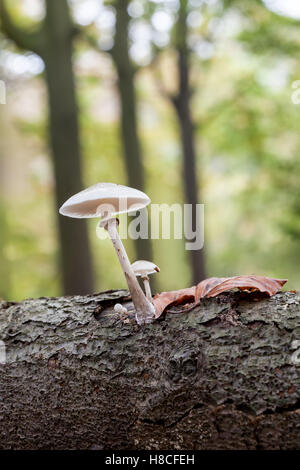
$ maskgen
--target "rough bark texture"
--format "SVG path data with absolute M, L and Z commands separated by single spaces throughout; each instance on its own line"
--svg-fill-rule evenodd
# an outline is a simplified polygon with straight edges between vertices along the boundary
M 0 365 L 0 448 L 5 449 L 159 449 L 300 449 L 300 342 L 300 293 L 281 293 L 269 299 L 242 294 L 224 294 L 215 299 L 208 299 L 188 313 L 170 314 L 150 325 L 138 327 L 132 319 L 125 320 L 113 311 L 113 303 L 126 301 L 127 291 L 112 291 L 96 295 L 30 300 L 17 304 L 0 303 L 0 337 L 6 345 L 7 357 L 6 364 Z

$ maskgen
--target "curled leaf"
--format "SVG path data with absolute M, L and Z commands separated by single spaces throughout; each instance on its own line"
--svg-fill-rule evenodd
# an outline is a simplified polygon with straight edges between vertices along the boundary
M 167 307 L 175 305 L 182 304 L 188 302 L 194 302 L 195 298 L 195 287 L 194 287 L 179 290 L 175 291 L 165 292 L 160 293 L 162 294 L 156 294 L 153 300 L 153 302 L 155 309 L 155 317 L 158 318 L 163 312 Z
M 199 301 L 202 297 L 203 298 L 209 294 L 209 292 L 218 286 L 223 282 L 231 278 L 220 278 L 212 277 L 200 282 L 196 287 L 195 285 L 195 301 Z
M 252 276 L 238 276 L 227 278 L 210 278 L 201 282 L 196 286 L 195 293 L 195 302 L 199 301 L 202 297 L 214 297 L 223 292 L 236 288 L 243 290 L 257 291 L 264 292 L 271 296 L 277 293 L 288 280 L 283 280 L 251 275 Z
M 226 278 L 209 278 L 201 282 L 196 286 L 176 291 L 164 292 L 155 296 L 153 302 L 156 312 L 155 317 L 158 318 L 164 311 L 168 307 L 181 304 L 190 303 L 198 304 L 202 298 L 209 297 L 214 297 L 224 292 L 237 288 L 241 290 L 258 291 L 266 293 L 270 296 L 274 295 L 281 290 L 282 287 L 288 280 L 275 279 L 261 276 L 250 275 L 252 276 L 238 276 Z

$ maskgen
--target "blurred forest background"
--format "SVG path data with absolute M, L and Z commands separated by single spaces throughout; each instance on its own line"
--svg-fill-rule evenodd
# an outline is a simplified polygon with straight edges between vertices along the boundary
M 25 0 L 0 0 L 0 78 L 6 85 L 6 104 L 0 104 L 0 297 L 10 300 L 67 293 L 97 291 L 127 286 L 110 240 L 100 241 L 95 237 L 96 219 L 85 221 L 58 217 L 57 209 L 68 197 L 83 188 L 101 181 L 125 184 L 144 190 L 154 203 L 205 203 L 205 253 L 184 251 L 184 240 L 153 240 L 149 243 L 125 242 L 131 260 L 151 258 L 161 269 L 156 286 L 159 291 L 186 287 L 205 276 L 227 276 L 241 274 L 258 274 L 289 279 L 288 289 L 298 289 L 300 282 L 300 106 L 300 81 L 300 28 L 300 3 L 296 0 Z

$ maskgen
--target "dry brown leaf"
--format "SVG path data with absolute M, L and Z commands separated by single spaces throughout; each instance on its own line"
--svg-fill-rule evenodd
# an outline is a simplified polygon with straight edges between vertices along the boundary
M 237 288 L 241 290 L 259 291 L 266 293 L 271 296 L 277 293 L 288 280 L 275 279 L 261 276 L 250 275 L 252 276 L 238 276 L 226 278 L 218 278 L 212 277 L 201 282 L 196 286 L 176 291 L 164 292 L 155 296 L 153 302 L 156 312 L 155 317 L 158 318 L 166 308 L 175 305 L 183 304 L 189 302 L 199 303 L 202 298 L 209 297 L 214 297 L 224 292 Z
M 176 291 L 164 292 L 155 295 L 153 302 L 155 309 L 155 317 L 158 318 L 168 306 L 182 304 L 188 302 L 194 302 L 195 296 L 195 287 L 178 290 Z
M 202 281 L 196 286 L 195 295 L 195 302 L 199 301 L 202 297 L 213 297 L 218 295 L 223 292 L 236 288 L 243 290 L 247 289 L 247 290 L 264 292 L 271 296 L 277 293 L 288 280 L 282 280 L 252 275 L 250 276 L 238 276 L 227 278 L 212 278 Z
M 198 301 L 202 298 L 204 298 L 212 289 L 221 284 L 221 283 L 230 278 L 220 278 L 212 277 L 200 282 L 196 287 L 195 285 L 195 300 Z

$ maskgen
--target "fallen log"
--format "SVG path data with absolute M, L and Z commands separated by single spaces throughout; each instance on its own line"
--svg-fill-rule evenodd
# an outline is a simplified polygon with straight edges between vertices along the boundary
M 216 298 L 202 300 L 200 305 L 185 313 L 168 313 L 152 324 L 138 327 L 131 313 L 128 318 L 115 312 L 113 306 L 116 302 L 128 304 L 128 291 L 110 291 L 94 295 L 54 298 L 29 299 L 19 303 L 0 302 L 0 338 L 3 342 L 0 369 L 0 449 L 148 449 L 152 450 L 241 449 L 300 449 L 300 293 L 280 293 L 269 299 L 261 295 L 238 292 L 222 294 Z

